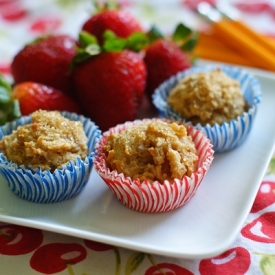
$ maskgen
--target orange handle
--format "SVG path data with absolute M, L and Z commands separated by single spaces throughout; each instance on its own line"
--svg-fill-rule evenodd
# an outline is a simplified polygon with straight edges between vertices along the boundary
M 264 44 L 258 42 L 260 41 L 255 39 L 256 32 L 254 36 L 252 34 L 242 27 L 241 28 L 239 23 L 236 24 L 236 21 L 222 20 L 213 24 L 213 32 L 215 36 L 228 45 L 243 55 L 243 57 L 250 61 L 258 67 L 270 70 L 275 71 L 275 54 L 268 48 Z
M 275 46 L 273 42 L 269 39 L 266 38 L 260 34 L 254 31 L 249 27 L 247 25 L 240 21 L 232 21 L 232 24 L 242 32 L 244 33 L 256 42 L 264 47 L 268 50 L 273 54 L 275 55 Z
M 245 58 L 236 51 L 225 44 L 212 35 L 208 35 L 204 33 L 200 33 L 199 39 L 198 43 L 195 48 L 194 51 L 195 56 L 197 56 L 201 58 L 206 59 L 217 61 L 246 66 L 255 67 L 256 65 L 249 59 Z

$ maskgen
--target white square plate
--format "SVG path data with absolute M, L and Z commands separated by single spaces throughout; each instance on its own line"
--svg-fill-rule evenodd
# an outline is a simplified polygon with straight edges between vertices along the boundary
M 13 194 L 1 176 L 0 181 L 0 221 L 46 230 L 115 245 L 134 250 L 174 257 L 187 258 L 203 258 L 215 256 L 226 250 L 233 242 L 250 210 L 258 189 L 274 150 L 275 138 L 275 89 L 275 74 L 257 70 L 251 70 L 262 84 L 263 96 L 253 128 L 247 140 L 238 148 L 226 153 L 216 155 L 212 165 L 196 194 L 186 205 L 174 211 L 158 214 L 151 214 L 135 212 L 120 204 L 94 170 L 87 185 L 81 193 L 76 197 L 60 203 L 50 204 L 36 204 L 22 200 Z

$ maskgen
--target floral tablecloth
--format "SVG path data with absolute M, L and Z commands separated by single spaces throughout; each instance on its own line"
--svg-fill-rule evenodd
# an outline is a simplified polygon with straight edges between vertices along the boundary
M 187 260 L 161 256 L 135 251 L 50 232 L 11 224 L 0 223 L 0 275 L 27 274 L 80 274 L 85 275 L 100 274 L 131 275 L 138 274 L 155 275 L 159 274 L 202 275 L 239 275 L 243 274 L 268 275 L 275 274 L 275 155 L 271 160 L 252 208 L 245 221 L 242 228 L 231 247 L 221 255 L 210 259 Z M 0 71 L 10 78 L 10 63 L 14 54 L 24 45 L 39 35 L 49 31 L 60 33 L 69 33 L 76 37 L 82 24 L 89 16 L 93 10 L 92 2 L 87 0 L 42 0 L 38 1 L 26 0 L 0 0 Z M 141 1 L 121 0 L 120 2 L 124 9 L 129 10 L 141 20 L 145 27 L 154 23 L 158 25 L 165 31 L 169 32 L 177 22 L 181 21 L 193 27 L 197 27 L 203 21 L 189 8 L 197 1 L 171 0 L 161 0 Z M 275 36 L 275 5 L 270 1 L 245 1 L 232 1 L 242 13 L 242 18 L 252 27 L 265 34 Z

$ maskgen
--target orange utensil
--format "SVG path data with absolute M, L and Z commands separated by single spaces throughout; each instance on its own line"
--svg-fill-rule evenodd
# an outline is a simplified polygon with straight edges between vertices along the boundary
M 218 10 L 211 6 L 207 3 L 201 3 L 198 7 L 199 13 L 213 22 L 212 27 L 212 35 L 216 37 L 222 41 L 227 45 L 241 54 L 245 58 L 249 60 L 258 67 L 270 70 L 275 71 L 275 48 L 272 44 L 259 34 L 257 33 L 240 21 L 236 21 L 229 18 L 225 18 Z
M 215 36 L 214 35 L 201 32 L 199 35 L 199 39 L 194 51 L 195 56 L 197 56 L 204 59 L 207 59 L 215 61 L 223 62 L 240 65 L 244 66 L 257 67 L 257 64 L 254 64 L 251 60 L 246 58 L 241 54 L 237 51 L 233 49 Z

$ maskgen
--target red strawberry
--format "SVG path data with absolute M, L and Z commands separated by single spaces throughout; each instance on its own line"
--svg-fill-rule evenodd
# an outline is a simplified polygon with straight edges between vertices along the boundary
M 171 39 L 167 39 L 162 36 L 156 29 L 153 29 L 151 35 L 149 31 L 149 37 L 153 34 L 153 42 L 149 45 L 145 51 L 144 61 L 146 65 L 148 74 L 147 81 L 146 94 L 151 101 L 151 97 L 155 89 L 163 82 L 180 71 L 184 70 L 191 67 L 191 60 L 189 52 L 193 49 L 197 39 L 196 35 L 194 36 L 190 29 L 179 23 Z
M 12 91 L 12 98 L 19 101 L 20 110 L 22 115 L 28 115 L 33 112 L 40 109 L 47 110 L 53 110 L 73 112 L 77 113 L 81 113 L 81 110 L 78 104 L 71 98 L 62 92 L 54 88 L 41 84 L 33 82 L 22 82 L 22 83 L 15 85 Z
M 139 31 L 142 32 L 142 27 L 138 20 L 133 16 L 127 12 L 117 9 L 110 9 L 106 6 L 95 14 L 90 17 L 83 25 L 82 30 L 90 33 L 95 36 L 98 40 L 101 45 L 103 42 L 103 34 L 105 30 L 110 30 L 115 33 L 118 37 L 127 38 L 132 34 Z
M 146 93 L 150 99 L 154 91 L 160 84 L 173 75 L 181 71 L 190 67 L 190 62 L 188 58 L 177 45 L 175 42 L 162 39 L 159 39 L 152 44 L 148 47 L 145 54 L 144 61 L 146 65 L 148 74 L 147 82 Z
M 127 49 L 125 50 L 123 45 L 121 50 L 111 51 L 111 45 L 110 40 L 102 50 L 96 44 L 86 45 L 88 49 L 78 53 L 80 58 L 87 59 L 82 63 L 77 65 L 73 72 L 73 77 L 78 97 L 81 102 L 86 115 L 90 117 L 103 131 L 107 130 L 111 127 L 123 122 L 132 120 L 136 118 L 140 103 L 140 99 L 144 93 L 146 78 L 146 68 L 142 58 L 139 54 Z M 89 49 L 94 49 L 94 55 L 85 57 Z M 120 38 L 113 44 L 117 46 L 117 42 L 122 41 Z
M 37 40 L 32 43 L 27 45 L 15 55 L 11 65 L 12 74 L 16 84 L 27 81 L 32 81 L 53 87 L 73 97 L 74 93 L 71 77 L 69 73 L 71 61 L 75 54 L 76 41 L 68 35 L 56 35 L 54 36 L 49 36 Z

